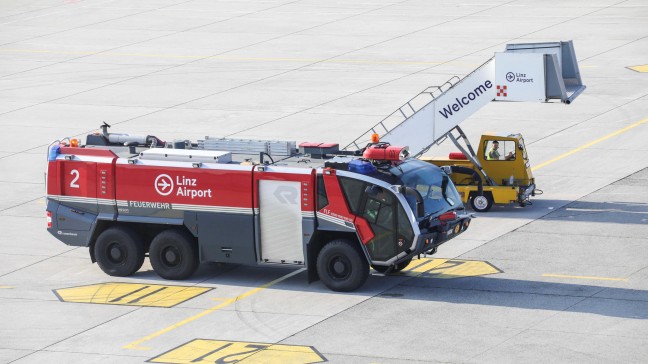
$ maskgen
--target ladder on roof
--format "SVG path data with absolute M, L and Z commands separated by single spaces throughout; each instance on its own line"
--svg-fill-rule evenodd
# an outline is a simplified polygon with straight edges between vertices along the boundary
M 423 154 L 433 145 L 442 143 L 460 123 L 491 101 L 536 101 L 546 102 L 551 99 L 557 99 L 566 104 L 570 104 L 585 88 L 582 82 L 572 42 L 561 42 L 508 44 L 505 52 L 498 53 L 493 57 L 463 78 L 454 77 L 439 87 L 429 87 L 423 91 L 347 145 L 343 150 L 356 150 L 364 148 L 371 140 L 371 134 L 379 134 L 382 140 L 395 144 L 409 147 L 410 154 L 417 157 Z

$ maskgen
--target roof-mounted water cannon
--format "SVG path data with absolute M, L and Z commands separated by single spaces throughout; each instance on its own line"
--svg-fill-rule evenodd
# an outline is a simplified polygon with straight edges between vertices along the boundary
M 103 146 L 124 146 L 128 147 L 137 146 L 154 148 L 157 147 L 164 147 L 166 143 L 155 136 L 149 135 L 142 136 L 120 133 L 109 133 L 108 130 L 111 126 L 105 122 L 100 127 L 102 132 L 100 133 L 89 134 L 86 139 L 86 145 Z
M 397 146 L 393 146 L 388 143 L 384 142 L 379 142 L 379 143 L 370 145 L 364 150 L 363 154 L 363 158 L 371 160 L 382 161 L 401 161 L 407 158 L 409 155 L 408 147 Z

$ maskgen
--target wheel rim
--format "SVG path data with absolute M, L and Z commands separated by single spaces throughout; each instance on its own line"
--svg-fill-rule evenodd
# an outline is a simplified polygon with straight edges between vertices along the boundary
M 168 246 L 163 248 L 160 254 L 161 260 L 163 264 L 167 267 L 172 268 L 178 266 L 182 261 L 182 256 L 180 252 L 176 247 L 172 246 Z
M 119 242 L 113 242 L 108 245 L 106 250 L 108 259 L 110 263 L 117 265 L 121 265 L 126 261 L 128 256 L 127 251 Z
M 335 280 L 343 280 L 349 277 L 351 273 L 351 264 L 350 260 L 343 256 L 335 256 L 330 259 L 328 266 L 328 271 L 330 276 Z
M 488 205 L 488 199 L 484 196 L 476 196 L 474 199 L 474 204 L 477 209 L 481 210 L 485 209 Z

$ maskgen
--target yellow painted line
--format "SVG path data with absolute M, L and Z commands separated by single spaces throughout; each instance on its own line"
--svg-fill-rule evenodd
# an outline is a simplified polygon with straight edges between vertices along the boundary
M 145 347 L 139 345 L 143 343 L 180 327 L 192 322 L 209 314 L 232 304 L 238 301 L 255 294 L 263 290 L 289 278 L 302 272 L 306 269 L 302 268 L 256 288 L 246 292 L 234 298 L 229 299 L 220 304 L 203 311 L 197 314 L 147 336 L 126 345 L 122 348 L 137 350 L 150 350 L 150 347 Z
M 162 307 L 169 308 L 196 297 L 213 289 L 212 288 L 202 287 L 146 284 L 124 283 L 111 282 L 84 286 L 58 289 L 53 291 L 61 301 L 66 302 L 120 305 L 155 307 Z
M 437 258 L 435 259 L 420 259 L 425 261 L 424 263 L 420 264 L 409 269 L 404 270 L 405 273 L 417 273 L 422 274 L 428 271 L 438 267 L 448 261 L 448 259 Z
M 571 275 L 551 274 L 544 274 L 541 276 L 548 277 L 567 278 L 576 279 L 595 280 L 616 281 L 628 281 L 628 279 L 626 278 L 615 278 L 607 277 L 585 276 L 575 276 Z
M 196 363 L 257 363 L 261 364 L 274 363 L 319 363 L 328 361 L 316 349 L 310 346 L 302 346 L 254 342 L 245 342 L 199 339 L 195 339 L 191 341 L 151 359 L 147 362 L 160 363 L 187 364 Z
M 418 260 L 424 262 L 398 273 L 393 275 L 401 274 L 407 276 L 443 279 L 450 279 L 474 276 L 480 276 L 501 273 L 503 272 L 486 261 L 480 261 L 440 258 L 425 259 Z
M 609 139 L 613 137 L 626 132 L 647 122 L 648 122 L 648 118 L 646 118 L 616 131 L 600 138 L 569 151 L 539 165 L 532 167 L 532 171 L 535 171 L 546 166 L 562 159 L 576 153 L 593 146 L 599 143 Z
M 426 274 L 433 278 L 442 279 L 452 279 L 456 278 L 480 276 L 501 273 L 502 271 L 487 262 L 483 261 L 461 260 L 454 259 L 448 261 L 442 265 L 430 271 L 426 272 Z
M 648 64 L 644 65 L 642 65 L 626 67 L 637 72 L 644 73 L 648 73 Z
M 12 286 L 0 285 L 0 289 L 13 289 L 14 287 Z
M 257 57 L 235 57 L 221 56 L 199 55 L 190 55 L 134 53 L 108 52 L 83 52 L 61 51 L 30 49 L 0 49 L 0 52 L 11 53 L 28 53 L 43 54 L 66 55 L 88 56 L 92 55 L 99 56 L 129 57 L 138 58 L 177 59 L 213 59 L 231 61 L 249 61 L 278 62 L 333 63 L 356 64 L 379 64 L 424 65 L 438 65 L 446 63 L 459 64 L 466 66 L 476 66 L 479 64 L 456 62 L 420 61 L 377 60 L 359 59 L 329 59 L 297 58 L 279 58 Z

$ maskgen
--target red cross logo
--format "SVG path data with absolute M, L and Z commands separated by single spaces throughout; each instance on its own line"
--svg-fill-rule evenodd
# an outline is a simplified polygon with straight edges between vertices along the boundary
M 505 85 L 503 86 L 497 85 L 497 95 L 498 97 L 502 96 L 503 97 L 507 97 L 507 86 Z

